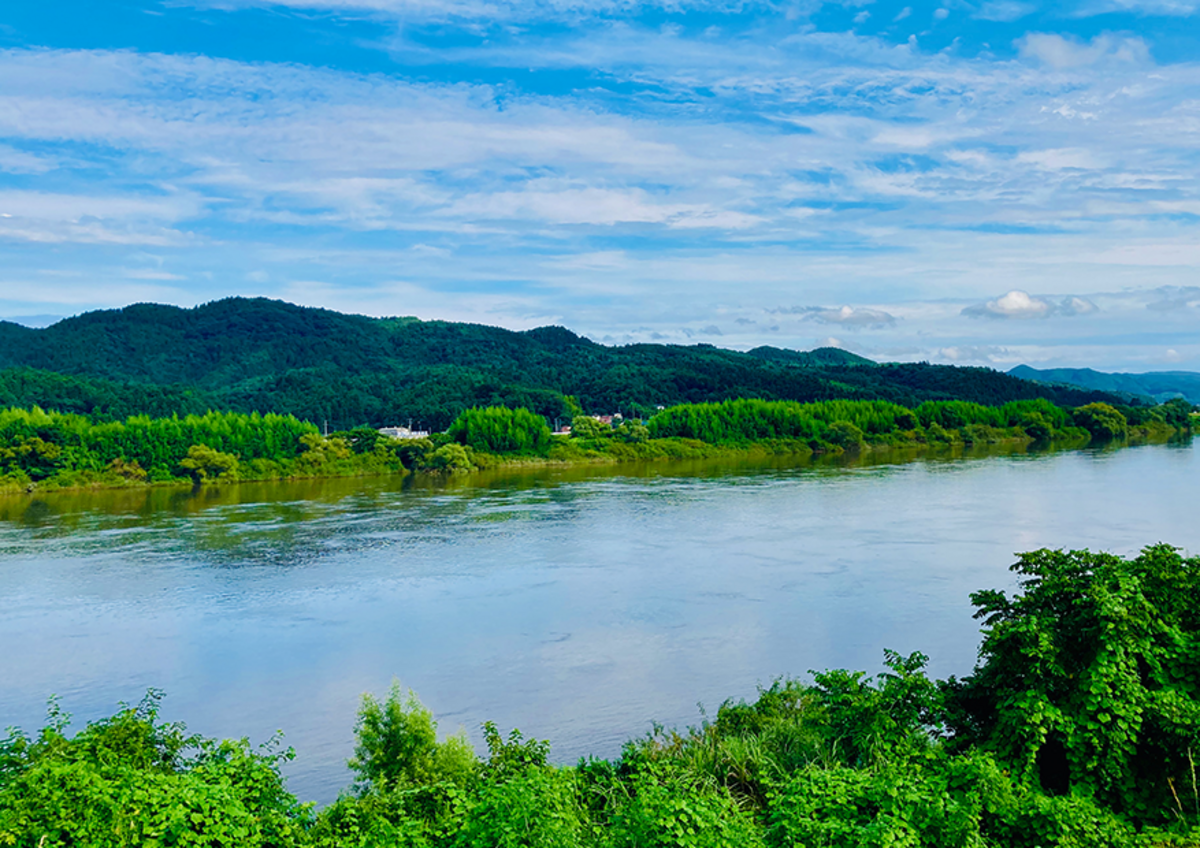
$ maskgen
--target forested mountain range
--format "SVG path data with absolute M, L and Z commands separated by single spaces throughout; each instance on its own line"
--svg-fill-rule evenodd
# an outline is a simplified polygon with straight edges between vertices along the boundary
M 1054 369 L 1035 369 L 1026 365 L 1020 365 L 1007 372 L 1011 375 L 1050 384 L 1062 384 L 1159 401 L 1181 396 L 1193 404 L 1200 404 L 1200 373 L 1181 371 L 1134 373 L 1108 373 L 1087 369 L 1058 368 Z
M 557 326 L 518 332 L 483 325 L 402 318 L 370 318 L 264 299 L 229 298 L 189 309 L 150 304 L 86 313 L 38 330 L 0 321 L 0 405 L 34 405 L 107 417 L 220 409 L 288 413 L 335 428 L 408 422 L 441 430 L 463 409 L 478 405 L 524 406 L 549 417 L 568 416 L 573 410 L 571 395 L 586 412 L 649 415 L 659 406 L 747 397 L 809 401 L 839 398 L 889 400 L 911 406 L 926 400 L 958 399 L 993 404 L 1041 396 L 1065 407 L 1114 398 L 1106 393 L 1035 384 L 990 369 L 918 364 L 877 364 L 843 350 L 827 348 L 804 352 L 764 347 L 741 353 L 704 344 L 603 346 Z

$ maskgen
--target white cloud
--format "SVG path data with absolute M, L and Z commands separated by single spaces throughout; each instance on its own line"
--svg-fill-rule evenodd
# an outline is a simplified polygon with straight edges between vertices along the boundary
M 971 317 L 1010 319 L 1047 318 L 1054 316 L 1073 316 L 1088 315 L 1099 311 L 1097 306 L 1090 300 L 1076 296 L 1069 296 L 1056 303 L 1046 298 L 1032 296 L 1023 290 L 1013 290 L 998 298 L 963 308 L 962 314 Z
M 53 160 L 16 149 L 8 145 L 0 144 L 0 171 L 16 174 L 42 174 L 55 169 L 58 165 Z
M 936 353 L 937 357 L 952 363 L 969 362 L 978 362 L 990 364 L 1011 361 L 1012 355 L 1008 348 L 998 346 L 980 345 L 960 345 L 939 348 Z
M 1200 305 L 1200 287 L 1194 286 L 1170 286 L 1157 289 L 1154 293 L 1155 299 L 1147 304 L 1148 309 L 1162 313 L 1177 313 Z
M 1091 2 L 1085 2 L 1077 13 L 1081 16 L 1089 16 L 1119 12 L 1130 12 L 1141 15 L 1183 17 L 1195 14 L 1200 7 L 1200 3 L 1195 0 L 1095 0 Z
M 1085 67 L 1104 61 L 1136 65 L 1145 65 L 1150 63 L 1149 47 L 1141 37 L 1131 36 L 1097 35 L 1089 43 L 1051 33 L 1031 32 L 1013 42 L 1023 58 L 1033 59 L 1041 63 L 1057 69 L 1067 69 Z
M 0 238 L 42 243 L 79 242 L 99 244 L 152 245 L 180 244 L 188 237 L 173 227 L 180 221 L 198 213 L 200 207 L 195 196 L 181 192 L 158 198 L 121 195 L 58 194 L 38 191 L 0 190 Z
M 1015 0 L 989 0 L 989 2 L 984 2 L 972 16 L 984 20 L 1002 22 L 1012 22 L 1028 15 L 1037 9 L 1032 3 Z
M 1041 169 L 1048 170 L 1093 170 L 1103 167 L 1105 163 L 1100 160 L 1095 153 L 1085 149 L 1073 148 L 1066 149 L 1034 150 L 1019 153 L 1016 158 L 1017 162 L 1032 164 Z
M 805 320 L 812 320 L 824 323 L 841 325 L 851 329 L 890 327 L 896 323 L 896 317 L 877 308 L 843 306 L 839 308 L 809 307 L 792 307 L 767 310 L 774 314 L 793 314 L 801 316 Z
M 373 14 L 388 18 L 429 18 L 437 20 L 460 18 L 486 18 L 492 20 L 518 20 L 540 18 L 627 14 L 648 6 L 672 10 L 722 11 L 729 12 L 738 11 L 755 4 L 746 0 L 617 0 L 193 0 L 192 5 L 223 10 L 254 7 L 278 7 L 339 13 Z
M 1031 297 L 1028 293 L 1018 290 L 1014 290 L 1001 297 L 975 306 L 964 308 L 963 314 L 975 317 L 1016 318 L 1037 318 L 1048 317 L 1053 311 L 1052 305 L 1047 300 Z
M 798 31 L 750 50 L 733 35 L 705 41 L 611 21 L 544 42 L 531 33 L 497 48 L 453 48 L 439 59 L 480 66 L 589 69 L 614 88 L 539 95 L 475 84 L 420 84 L 394 76 L 126 52 L 0 51 L 0 131 L 24 170 L 11 184 L 42 188 L 0 192 L 0 236 L 9 246 L 0 279 L 26 285 L 29 242 L 54 243 L 59 261 L 105 280 L 130 280 L 127 245 L 156 244 L 167 261 L 146 273 L 187 278 L 186 294 L 164 287 L 162 297 L 207 299 L 252 283 L 256 292 L 357 311 L 414 312 L 523 326 L 543 318 L 614 338 L 718 325 L 727 343 L 808 344 L 815 322 L 839 328 L 871 327 L 872 341 L 893 351 L 918 347 L 928 359 L 942 348 L 1049 346 L 1046 335 L 1150 332 L 1192 316 L 1094 297 L 1030 296 L 1054 315 L 1094 314 L 1087 322 L 962 321 L 959 314 L 1019 284 L 1023 291 L 1059 291 L 1065 280 L 1084 280 L 1099 292 L 1182 284 L 1200 263 L 1190 216 L 1200 209 L 1194 161 L 1200 67 L 1143 68 L 1115 61 L 1117 39 L 1068 44 L 1103 56 L 1049 71 L 1026 62 L 924 55 L 864 36 Z M 860 304 L 746 324 L 777 303 Z M 88 305 L 118 305 L 117 288 L 95 285 Z

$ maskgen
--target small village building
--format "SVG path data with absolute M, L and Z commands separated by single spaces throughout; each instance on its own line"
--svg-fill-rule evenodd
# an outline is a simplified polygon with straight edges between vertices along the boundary
M 400 439 L 412 439 L 427 438 L 431 435 L 429 431 L 419 430 L 413 430 L 407 427 L 399 426 L 392 426 L 379 428 L 378 432 L 383 435 L 391 438 Z

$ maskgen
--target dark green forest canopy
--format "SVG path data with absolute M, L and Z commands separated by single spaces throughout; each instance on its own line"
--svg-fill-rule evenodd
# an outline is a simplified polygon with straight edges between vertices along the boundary
M 132 414 L 198 413 L 210 408 L 291 415 L 338 429 L 409 422 L 441 431 L 464 410 L 478 406 L 524 407 L 549 418 L 572 415 L 571 395 L 587 412 L 649 416 L 658 406 L 717 401 L 739 397 L 804 401 L 841 399 L 886 400 L 912 407 L 926 400 L 963 400 L 990 405 L 1043 397 L 1063 407 L 1116 399 L 1101 392 L 1038 385 L 988 369 L 921 364 L 881 365 L 842 350 L 826 348 L 805 352 L 763 347 L 744 353 L 703 345 L 600 345 L 558 326 L 518 332 L 483 325 L 399 318 L 378 319 L 260 299 L 229 298 L 190 309 L 148 304 L 88 313 L 36 330 L 0 321 L 0 405 L 56 409 L 116 420 Z

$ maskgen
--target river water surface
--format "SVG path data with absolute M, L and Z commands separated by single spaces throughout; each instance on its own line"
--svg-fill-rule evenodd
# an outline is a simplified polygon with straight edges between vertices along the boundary
M 154 686 L 167 691 L 163 714 L 209 736 L 247 736 L 259 743 L 281 728 L 299 756 L 288 768 L 290 788 L 303 799 L 330 801 L 345 784 L 359 694 L 384 692 L 394 678 L 415 689 L 448 731 L 463 725 L 476 741 L 485 719 L 552 742 L 552 758 L 566 763 L 586 754 L 610 756 L 657 721 L 682 727 L 730 697 L 754 697 L 755 685 L 832 666 L 879 671 L 884 648 L 928 653 L 936 676 L 970 672 L 979 642 L 968 593 L 983 587 L 1011 588 L 1013 553 L 1043 547 L 1088 547 L 1128 554 L 1159 540 L 1200 552 L 1197 448 L 1187 445 L 862 464 L 818 464 L 796 461 L 641 466 L 485 476 L 445 483 L 384 478 L 241 486 L 195 493 L 165 490 L 49 495 L 0 501 L 0 725 L 40 728 L 48 695 L 57 694 L 79 723 L 108 713 Z

